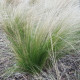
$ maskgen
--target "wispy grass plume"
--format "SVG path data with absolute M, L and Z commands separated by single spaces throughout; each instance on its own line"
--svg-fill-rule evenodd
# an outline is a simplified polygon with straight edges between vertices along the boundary
M 40 72 L 41 68 L 42 70 L 44 66 L 46 62 L 46 61 L 49 57 L 49 53 L 50 54 L 54 55 L 55 59 L 57 60 L 61 58 L 67 51 L 68 50 L 72 50 L 70 49 L 76 50 L 76 46 L 74 46 L 74 43 L 78 41 L 80 38 L 77 39 L 76 37 L 78 37 L 79 30 L 80 29 L 79 27 L 80 19 L 76 16 L 80 16 L 79 15 L 78 7 L 76 5 L 75 0 L 72 3 L 71 0 L 65 1 L 67 0 L 60 1 L 62 0 L 46 0 L 44 1 L 40 0 L 34 3 L 34 5 L 30 5 L 25 1 L 24 1 L 15 6 L 12 6 L 12 4 L 8 5 L 5 3 L 4 7 L 3 4 L 0 9 L 0 14 L 2 26 L 7 35 L 8 38 L 11 43 L 13 50 L 15 54 L 18 67 L 24 72 L 29 72 L 31 73 Z M 64 49 L 66 52 L 63 53 Z M 54 54 L 55 52 L 56 50 L 56 54 Z M 74 35 L 75 39 L 73 37 Z

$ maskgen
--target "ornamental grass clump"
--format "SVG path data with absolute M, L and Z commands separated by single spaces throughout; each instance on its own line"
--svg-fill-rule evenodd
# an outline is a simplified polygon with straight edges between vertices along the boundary
M 11 4 L 9 5 L 5 3 L 3 7 L 3 4 L 0 9 L 0 14 L 2 27 L 6 33 L 9 40 L 11 44 L 13 50 L 15 54 L 16 59 L 16 63 L 18 67 L 22 72 L 26 72 L 33 73 L 39 72 L 45 67 L 46 61 L 50 59 L 50 55 L 54 56 L 55 60 L 57 60 L 59 59 L 68 52 L 73 49 L 74 50 L 76 50 L 74 43 L 78 41 L 78 40 L 72 38 L 73 34 L 76 34 L 76 30 L 77 32 L 79 28 L 79 22 L 80 24 L 79 18 L 77 18 L 78 15 L 77 10 L 78 10 L 75 4 L 75 0 L 73 2 L 73 4 L 70 0 L 68 1 L 64 0 L 64 1 L 53 0 L 49 1 L 50 5 L 48 4 L 47 0 L 45 1 L 47 2 L 42 2 L 42 0 L 38 0 L 41 2 L 36 2 L 33 5 L 29 4 L 25 1 L 14 6 Z M 76 35 L 73 36 L 76 38 Z M 64 50 L 64 54 L 63 52 Z

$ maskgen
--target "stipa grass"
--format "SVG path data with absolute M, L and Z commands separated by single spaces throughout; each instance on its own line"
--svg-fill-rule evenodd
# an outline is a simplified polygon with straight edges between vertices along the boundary
M 43 68 L 47 59 L 49 58 L 49 54 L 54 55 L 54 58 L 57 60 L 61 58 L 61 57 L 66 54 L 61 52 L 64 51 L 65 48 L 67 52 L 67 49 L 71 50 L 72 48 L 75 49 L 73 43 L 74 45 L 73 40 L 77 42 L 78 41 L 72 38 L 73 33 L 75 34 L 76 31 L 79 26 L 79 18 L 75 17 L 78 16 L 77 12 L 73 11 L 78 8 L 71 2 L 70 3 L 65 0 L 63 2 L 61 1 L 55 1 L 50 0 L 53 2 L 50 2 L 51 6 L 50 7 L 47 3 L 47 0 L 44 4 L 41 0 L 38 4 L 38 2 L 32 6 L 29 6 L 29 3 L 27 7 L 25 2 L 19 4 L 14 7 L 10 4 L 11 5 L 6 5 L 6 4 L 0 8 L 2 20 L 1 21 L 3 28 L 5 31 L 9 40 L 10 41 L 14 52 L 16 57 L 17 64 L 20 70 L 24 71 L 22 72 L 26 72 L 33 73 L 40 72 Z M 63 3 L 66 2 L 66 4 Z M 77 37 L 75 36 L 74 36 L 75 38 Z M 56 54 L 55 52 L 56 50 Z

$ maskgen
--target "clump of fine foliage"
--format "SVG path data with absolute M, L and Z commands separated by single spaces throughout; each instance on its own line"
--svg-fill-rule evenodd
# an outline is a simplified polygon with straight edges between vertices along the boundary
M 75 46 L 76 47 L 77 47 L 76 43 L 79 39 L 79 38 L 76 34 L 80 35 L 79 34 L 79 18 L 75 17 L 78 16 L 77 11 L 75 7 L 73 3 L 70 2 L 70 3 L 65 0 L 63 2 L 61 1 L 55 0 L 57 1 L 52 0 L 51 5 L 50 7 L 47 2 L 46 0 L 45 4 L 41 2 L 38 3 L 38 2 L 33 5 L 30 6 L 30 5 L 24 2 L 17 5 L 13 7 L 12 5 L 5 4 L 0 8 L 1 14 L 0 13 L 2 26 L 7 35 L 8 38 L 11 44 L 16 57 L 17 64 L 20 70 L 24 71 L 22 72 L 26 72 L 33 73 L 40 72 L 43 68 L 46 63 L 46 60 L 50 58 L 49 54 L 53 55 L 56 60 L 60 59 L 66 53 L 64 52 L 69 53 L 70 50 L 76 50 Z M 43 6 L 46 4 L 48 6 Z M 78 38 L 78 39 L 76 38 L 77 36 Z M 63 3 L 65 3 L 66 1 L 66 4 Z M 28 6 L 25 5 L 27 4 Z M 64 8 L 65 6 L 65 10 Z M 76 11 L 74 11 L 75 9 Z M 73 37 L 74 35 L 74 39 Z

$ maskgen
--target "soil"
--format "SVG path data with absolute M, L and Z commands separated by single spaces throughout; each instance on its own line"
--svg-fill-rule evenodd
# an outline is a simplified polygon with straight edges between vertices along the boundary
M 43 79 L 39 79 L 38 77 L 38 79 L 34 78 L 33 77 L 29 75 L 29 77 L 27 74 L 27 76 L 24 74 L 19 73 L 17 72 L 12 75 L 9 76 L 5 78 L 4 76 L 5 74 L 5 70 L 10 67 L 11 67 L 15 64 L 14 61 L 14 56 L 12 52 L 9 47 L 9 43 L 3 30 L 0 28 L 0 80 L 2 80 L 53 80 L 48 78 L 48 79 L 45 77 L 47 76 L 43 76 L 44 78 Z M 76 54 L 67 55 L 60 60 L 58 62 L 58 68 L 60 72 L 61 80 L 80 80 L 80 53 L 76 53 Z M 55 73 L 55 71 L 52 71 L 52 74 L 56 76 Z

